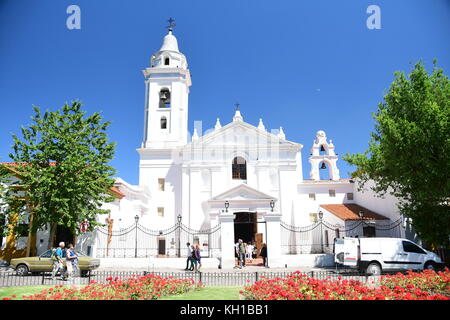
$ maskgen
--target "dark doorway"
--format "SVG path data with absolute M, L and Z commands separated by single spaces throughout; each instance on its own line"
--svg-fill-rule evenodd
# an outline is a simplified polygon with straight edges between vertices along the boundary
M 74 240 L 74 235 L 72 231 L 68 228 L 64 226 L 58 225 L 57 226 L 55 236 L 53 243 L 53 247 L 58 247 L 58 246 L 61 241 L 65 243 L 66 246 L 71 243 L 75 245 Z
M 367 226 L 363 227 L 363 236 L 366 237 L 375 237 L 376 235 L 376 230 L 374 226 Z
M 245 242 L 255 242 L 255 236 L 257 232 L 257 216 L 256 212 L 240 212 L 236 213 L 235 212 L 234 228 L 235 244 L 240 238 Z
M 166 243 L 165 239 L 160 239 L 162 238 L 158 239 L 158 255 L 165 255 L 166 253 Z

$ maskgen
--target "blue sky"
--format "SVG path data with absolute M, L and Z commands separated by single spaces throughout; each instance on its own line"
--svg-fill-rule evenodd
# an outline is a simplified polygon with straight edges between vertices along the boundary
M 225 125 L 233 118 L 235 101 L 239 101 L 244 120 L 256 126 L 262 117 L 267 129 L 283 126 L 287 140 L 303 143 L 303 169 L 305 178 L 309 178 L 309 151 L 316 132 L 322 128 L 333 141 L 338 154 L 361 152 L 366 149 L 373 125 L 372 117 L 393 79 L 394 70 L 403 70 L 408 73 L 414 63 L 422 59 L 430 70 L 432 59 L 436 58 L 446 74 L 450 74 L 450 0 L 398 0 L 394 1 L 364 0 L 327 1 L 323 0 L 285 1 L 239 0 L 215 1 L 85 0 L 0 0 L 0 161 L 9 161 L 8 153 L 12 144 L 11 133 L 19 133 L 20 125 L 29 125 L 33 104 L 52 111 L 73 99 L 81 99 L 89 113 L 101 110 L 105 120 L 113 121 L 109 131 L 110 139 L 118 143 L 116 157 L 112 164 L 118 171 L 117 175 L 134 184 L 138 184 L 138 153 L 134 150 L 140 146 L 143 134 L 144 80 L 141 70 L 148 66 L 151 54 L 160 48 L 168 17 L 175 17 L 177 26 L 174 33 L 178 39 L 180 49 L 187 57 L 193 81 L 189 103 L 189 126 L 192 132 L 194 120 L 202 120 L 204 129 L 213 127 L 218 116 Z M 381 30 L 369 30 L 366 25 L 368 6 L 373 4 L 381 7 Z M 77 4 L 81 10 L 81 30 L 67 30 L 67 6 Z M 338 160 L 341 177 L 346 178 L 351 169 L 343 160 Z

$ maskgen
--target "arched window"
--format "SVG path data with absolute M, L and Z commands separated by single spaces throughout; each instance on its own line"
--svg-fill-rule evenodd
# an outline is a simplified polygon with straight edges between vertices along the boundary
M 160 97 L 159 108 L 170 108 L 171 104 L 171 96 L 170 92 L 167 88 L 163 88 L 160 92 Z
M 244 158 L 240 157 L 236 157 L 233 159 L 232 166 L 232 179 L 239 180 L 247 180 L 246 173 L 246 161 Z
M 169 65 L 170 60 L 167 56 L 164 60 L 164 65 Z
M 160 123 L 161 129 L 167 129 L 167 119 L 164 115 L 163 117 L 161 117 Z

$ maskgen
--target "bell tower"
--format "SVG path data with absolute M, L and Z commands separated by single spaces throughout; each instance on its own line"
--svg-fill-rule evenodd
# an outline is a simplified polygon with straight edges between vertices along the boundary
M 338 157 L 335 153 L 334 148 L 335 148 L 331 140 L 327 141 L 326 133 L 320 129 L 316 134 L 316 138 L 313 143 L 311 150 L 311 156 L 309 157 L 309 161 L 311 165 L 310 178 L 313 180 L 320 180 L 319 170 L 328 169 L 329 171 L 329 179 L 335 181 L 340 179 L 339 171 L 337 167 L 337 163 Z
M 189 88 L 191 85 L 191 79 L 186 58 L 178 49 L 178 43 L 176 38 L 173 34 L 174 21 L 171 17 L 169 20 L 168 33 L 164 38 L 161 48 L 152 55 L 150 62 L 150 67 L 146 68 L 143 72 L 145 79 L 145 114 L 144 135 L 142 144 L 142 148 L 159 149 L 169 149 L 183 145 L 187 143 L 188 123 L 188 102 Z

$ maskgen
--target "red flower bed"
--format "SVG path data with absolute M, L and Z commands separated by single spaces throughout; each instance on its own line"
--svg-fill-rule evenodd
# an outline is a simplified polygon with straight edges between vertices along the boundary
M 246 286 L 241 293 L 245 299 L 254 300 L 450 300 L 450 273 L 447 268 L 444 272 L 425 271 L 420 273 L 415 273 L 410 271 L 407 275 L 399 274 L 391 276 L 383 276 L 379 282 L 372 285 L 368 285 L 356 280 L 344 280 L 340 278 L 334 281 L 329 279 L 323 280 L 308 277 L 300 272 L 295 272 L 286 278 L 265 279 L 261 280 L 250 286 Z
M 108 283 L 103 284 L 92 281 L 89 285 L 81 288 L 74 287 L 70 288 L 60 285 L 41 291 L 43 292 L 28 296 L 23 296 L 23 300 L 150 300 L 157 299 L 162 296 L 184 293 L 194 288 L 194 283 L 192 279 L 164 278 L 150 274 L 148 275 L 122 280 L 110 277 L 106 279 Z M 10 300 L 8 297 L 3 300 Z

